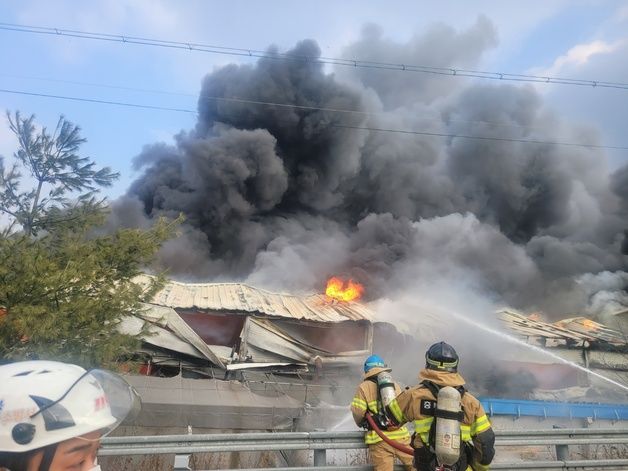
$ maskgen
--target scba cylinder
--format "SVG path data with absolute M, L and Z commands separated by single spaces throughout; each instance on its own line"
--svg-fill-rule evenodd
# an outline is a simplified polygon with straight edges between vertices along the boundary
M 439 465 L 452 465 L 459 461 L 460 455 L 460 447 L 461 443 L 460 434 L 460 421 L 458 418 L 461 412 L 461 397 L 459 391 L 452 387 L 444 387 L 439 390 L 437 401 L 437 410 L 435 414 L 436 425 L 435 426 L 435 443 L 434 445 L 436 457 Z
M 382 372 L 377 375 L 377 382 L 380 393 L 381 402 L 384 407 L 388 406 L 396 396 L 395 385 L 392 376 L 389 372 Z

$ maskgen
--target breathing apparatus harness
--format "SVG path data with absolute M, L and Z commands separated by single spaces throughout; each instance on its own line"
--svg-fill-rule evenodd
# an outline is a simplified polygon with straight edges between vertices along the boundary
M 420 406 L 420 411 L 422 415 L 433 417 L 428 436 L 428 441 L 423 447 L 415 449 L 415 456 L 416 466 L 419 471 L 431 471 L 435 469 L 439 471 L 449 470 L 454 471 L 465 471 L 472 458 L 473 447 L 462 441 L 460 426 L 464 418 L 464 410 L 462 404 L 462 399 L 466 391 L 464 386 L 455 387 L 439 385 L 425 379 L 420 384 L 431 392 L 436 400 L 422 399 Z
M 395 419 L 386 413 L 386 406 L 396 397 L 395 384 L 389 372 L 382 372 L 375 376 L 367 379 L 377 385 L 377 398 L 376 402 L 377 412 L 369 411 L 370 415 L 380 431 L 394 430 L 400 426 Z M 367 423 L 367 428 L 371 428 L 370 423 Z
M 385 431 L 397 429 L 401 425 L 392 417 L 386 413 L 386 408 L 396 396 L 395 385 L 392 377 L 389 372 L 382 372 L 376 376 L 368 379 L 377 385 L 377 413 L 367 410 L 366 415 L 367 429 L 375 431 L 382 440 L 394 448 L 408 455 L 414 455 L 414 450 L 410 447 L 402 444 L 386 436 Z

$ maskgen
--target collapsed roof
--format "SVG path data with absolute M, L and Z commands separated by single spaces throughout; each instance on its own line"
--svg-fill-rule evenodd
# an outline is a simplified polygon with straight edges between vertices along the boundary
M 543 346 L 562 346 L 606 349 L 616 347 L 628 347 L 627 337 L 620 332 L 590 319 L 582 317 L 577 317 L 565 319 L 552 323 L 544 322 L 532 316 L 527 316 L 510 309 L 503 309 L 497 313 L 500 319 L 510 331 L 529 340 L 537 339 Z
M 316 370 L 322 368 L 355 366 L 372 351 L 374 332 L 381 330 L 390 335 L 386 328 L 373 324 L 374 314 L 366 305 L 356 302 L 342 302 L 331 300 L 324 295 L 301 296 L 273 293 L 240 283 L 185 283 L 170 281 L 146 304 L 144 312 L 138 317 L 125 319 L 120 328 L 125 332 L 133 334 L 144 333 L 143 339 L 147 347 L 160 350 L 149 352 L 163 363 L 202 360 L 210 362 L 213 366 L 229 371 L 269 367 L 284 369 L 303 369 Z M 142 284 L 149 284 L 150 276 L 140 276 L 137 281 Z

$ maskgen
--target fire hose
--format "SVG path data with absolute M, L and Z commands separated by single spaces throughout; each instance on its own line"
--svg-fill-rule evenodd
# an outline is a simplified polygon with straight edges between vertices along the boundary
M 396 449 L 404 453 L 412 456 L 414 455 L 414 451 L 411 447 L 405 446 L 396 441 L 391 439 L 387 437 L 379 427 L 373 418 L 371 413 L 367 411 L 366 415 L 366 419 L 372 428 L 378 435 L 384 441 L 391 446 Z M 445 465 L 442 465 L 437 467 L 435 471 L 446 471 Z
M 398 442 L 387 437 L 383 432 L 378 426 L 374 420 L 370 412 L 366 412 L 366 418 L 369 424 L 372 428 L 378 435 L 381 439 L 394 448 L 406 454 L 413 456 L 415 451 L 410 447 L 403 445 Z

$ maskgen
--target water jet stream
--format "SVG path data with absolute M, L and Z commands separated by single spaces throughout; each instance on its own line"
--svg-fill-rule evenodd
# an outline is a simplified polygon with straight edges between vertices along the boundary
M 574 362 L 567 360 L 556 354 L 540 347 L 528 343 L 513 336 L 468 318 L 456 312 L 448 311 L 452 316 L 462 321 L 488 333 L 495 335 L 503 339 L 527 348 L 534 351 L 551 357 L 561 362 L 598 378 L 624 390 L 628 392 L 628 386 L 622 384 L 604 376 Z

